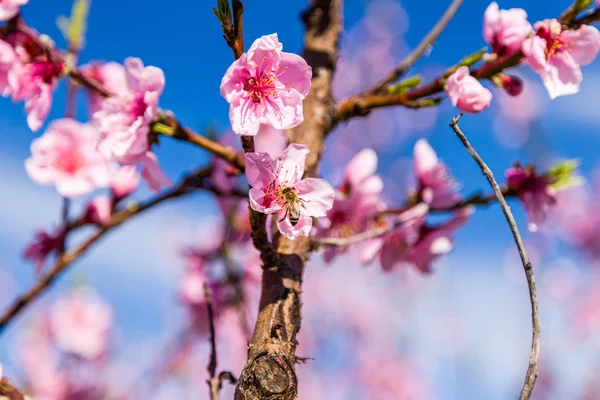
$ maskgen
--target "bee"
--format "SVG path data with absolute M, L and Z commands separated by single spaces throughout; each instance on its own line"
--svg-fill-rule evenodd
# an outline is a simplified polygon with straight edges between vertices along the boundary
M 286 211 L 285 215 L 280 221 L 280 222 L 287 218 L 288 218 L 292 226 L 295 226 L 299 221 L 301 213 L 302 200 L 297 197 L 296 193 L 292 189 L 288 188 L 284 188 L 281 193 L 281 196 L 284 201 L 283 207 Z

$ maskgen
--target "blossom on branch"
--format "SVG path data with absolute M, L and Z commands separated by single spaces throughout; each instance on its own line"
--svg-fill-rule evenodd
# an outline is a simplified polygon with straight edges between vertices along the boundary
M 469 206 L 458 210 L 449 221 L 441 225 L 432 226 L 426 225 L 426 214 L 418 207 L 424 207 L 423 202 L 405 213 L 414 212 L 416 217 L 383 238 L 379 258 L 381 266 L 384 271 L 390 271 L 397 265 L 412 265 L 424 273 L 432 273 L 432 262 L 442 255 L 450 252 L 453 248 L 453 232 L 465 224 L 474 211 L 474 206 Z
M 229 114 L 232 128 L 235 133 L 243 135 L 257 135 L 261 123 L 270 125 L 277 129 L 287 129 L 297 126 L 303 122 L 302 100 L 307 96 L 310 89 L 312 72 L 311 68 L 302 57 L 292 53 L 282 52 L 282 45 L 278 40 L 277 34 L 270 34 L 255 40 L 250 49 L 230 66 L 222 79 L 220 88 L 221 94 L 230 104 Z
M 163 71 L 159 68 L 151 66 L 145 67 L 140 59 L 134 58 L 127 58 L 124 64 L 126 87 L 103 101 L 100 106 L 100 110 L 94 113 L 93 119 L 100 132 L 99 149 L 106 157 L 126 165 L 133 165 L 142 164 L 142 176 L 153 190 L 159 191 L 162 186 L 170 186 L 170 181 L 158 165 L 156 157 L 150 150 L 148 135 L 150 131 L 150 125 L 158 114 L 158 102 L 164 88 L 165 80 Z
M 246 176 L 251 188 L 249 193 L 250 205 L 255 211 L 267 214 L 278 214 L 277 225 L 281 233 L 288 238 L 293 240 L 301 236 L 308 236 L 312 227 L 312 217 L 324 217 L 333 204 L 335 195 L 335 191 L 327 181 L 317 178 L 307 178 L 303 179 L 305 159 L 309 151 L 306 146 L 298 144 L 290 144 L 287 148 L 274 162 L 267 153 L 249 153 L 245 154 L 246 164 Z
M 63 196 L 70 198 L 77 197 L 91 192 L 99 188 L 108 186 L 112 163 L 103 156 L 96 148 L 98 133 L 92 125 L 81 123 L 69 118 L 64 118 L 52 122 L 45 133 L 41 137 L 34 140 L 31 145 L 32 156 L 25 161 L 26 172 L 34 182 L 44 185 L 55 185 L 58 192 Z
M 515 8 L 507 10 L 500 10 L 497 2 L 492 2 L 485 11 L 484 16 L 484 22 L 483 35 L 485 40 L 491 46 L 494 53 L 501 55 L 520 48 L 523 42 L 533 31 L 531 24 L 527 20 L 527 13 L 522 8 Z
M 95 62 L 80 67 L 80 71 L 87 77 L 97 82 L 108 92 L 114 95 L 126 95 L 128 90 L 125 68 L 121 64 L 114 62 L 101 63 Z M 102 108 L 102 104 L 105 98 L 101 95 L 92 90 L 88 90 L 90 114 L 93 114 Z
M 381 198 L 383 187 L 383 181 L 376 173 L 378 158 L 374 150 L 370 149 L 363 149 L 351 159 L 345 168 L 344 181 L 335 193 L 335 200 L 331 209 L 327 212 L 327 216 L 320 221 L 316 237 L 323 238 L 340 238 L 349 237 L 374 228 L 376 216 L 385 206 Z M 325 249 L 323 256 L 326 262 L 331 262 L 339 253 L 344 252 L 347 248 L 330 247 Z M 355 246 L 361 254 L 362 246 Z
M 27 4 L 29 0 L 4 0 L 0 2 L 0 21 L 6 21 L 12 18 L 18 14 L 20 6 Z
M 30 39 L 22 35 L 13 33 L 5 37 L 6 41 L 0 40 L 0 94 L 5 97 L 11 95 L 14 101 L 25 100 L 25 110 L 27 114 L 27 121 L 32 132 L 40 129 L 47 117 L 52 103 L 52 94 L 58 79 L 63 73 L 64 67 L 62 63 L 51 60 L 47 53 L 32 44 Z
M 486 88 L 474 77 L 470 75 L 469 68 L 465 66 L 460 66 L 453 74 L 448 77 L 446 90 L 453 105 L 458 107 L 462 111 L 468 113 L 477 113 L 484 110 L 489 106 L 492 99 L 492 92 Z
M 461 197 L 457 192 L 459 186 L 449 173 L 447 166 L 439 160 L 435 152 L 425 139 L 421 139 L 416 142 L 413 152 L 414 158 L 414 169 L 418 184 L 418 198 L 434 208 L 442 208 L 449 207 L 460 201 Z
M 564 30 L 559 21 L 553 19 L 538 22 L 534 25 L 536 35 L 527 39 L 523 42 L 522 49 L 531 68 L 540 75 L 551 99 L 561 96 L 577 93 L 583 78 L 580 66 L 589 64 L 595 59 L 600 49 L 600 32 L 595 27 L 588 25 L 582 25 L 578 30 Z

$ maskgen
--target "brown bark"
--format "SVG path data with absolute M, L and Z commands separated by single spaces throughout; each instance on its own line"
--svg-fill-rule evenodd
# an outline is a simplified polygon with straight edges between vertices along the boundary
M 0 398 L 4 397 L 10 400 L 24 400 L 24 396 L 19 390 L 12 386 L 10 382 L 6 379 L 0 379 Z
M 248 361 L 240 377 L 236 391 L 236 400 L 273 399 L 297 399 L 298 393 L 297 377 L 295 373 L 297 336 L 301 321 L 301 290 L 303 269 L 311 248 L 310 238 L 300 238 L 294 241 L 278 236 L 273 239 L 278 252 L 275 256 L 263 254 L 264 269 L 259 313 L 253 335 L 249 344 Z M 304 144 L 311 150 L 306 160 L 305 177 L 317 176 L 325 136 L 335 125 L 336 108 L 331 91 L 331 83 L 337 58 L 337 47 L 342 25 L 341 16 L 342 0 L 313 0 L 311 7 L 302 15 L 306 26 L 303 56 L 313 69 L 311 92 L 304 102 L 304 123 L 288 132 L 290 142 Z

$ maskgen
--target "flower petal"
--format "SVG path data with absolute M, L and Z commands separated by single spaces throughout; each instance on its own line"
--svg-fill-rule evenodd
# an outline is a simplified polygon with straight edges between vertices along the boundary
M 275 161 L 274 171 L 277 176 L 277 179 L 280 185 L 287 187 L 293 187 L 301 180 L 304 173 L 304 166 L 306 158 L 310 150 L 304 145 L 293 143 L 289 145 Z
M 298 183 L 295 187 L 298 197 L 302 200 L 306 215 L 314 217 L 322 217 L 326 216 L 328 210 L 332 208 L 335 196 L 335 191 L 331 185 L 326 180 L 318 178 L 306 178 Z

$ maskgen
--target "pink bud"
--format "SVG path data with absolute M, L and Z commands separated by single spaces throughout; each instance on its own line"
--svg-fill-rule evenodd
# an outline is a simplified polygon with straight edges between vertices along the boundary
M 512 96 L 516 96 L 520 94 L 523 90 L 523 81 L 519 78 L 515 76 L 509 75 L 503 75 L 501 78 L 501 82 L 504 88 L 508 94 Z
M 86 221 L 93 224 L 104 225 L 108 225 L 111 219 L 112 203 L 111 199 L 105 196 L 101 196 L 93 199 L 89 202 L 86 209 L 85 218 Z
M 468 67 L 462 66 L 457 69 L 447 80 L 447 93 L 454 106 L 467 113 L 477 113 L 487 108 L 491 102 L 492 94 L 489 90 L 482 86 L 480 82 L 475 77 L 471 76 Z

